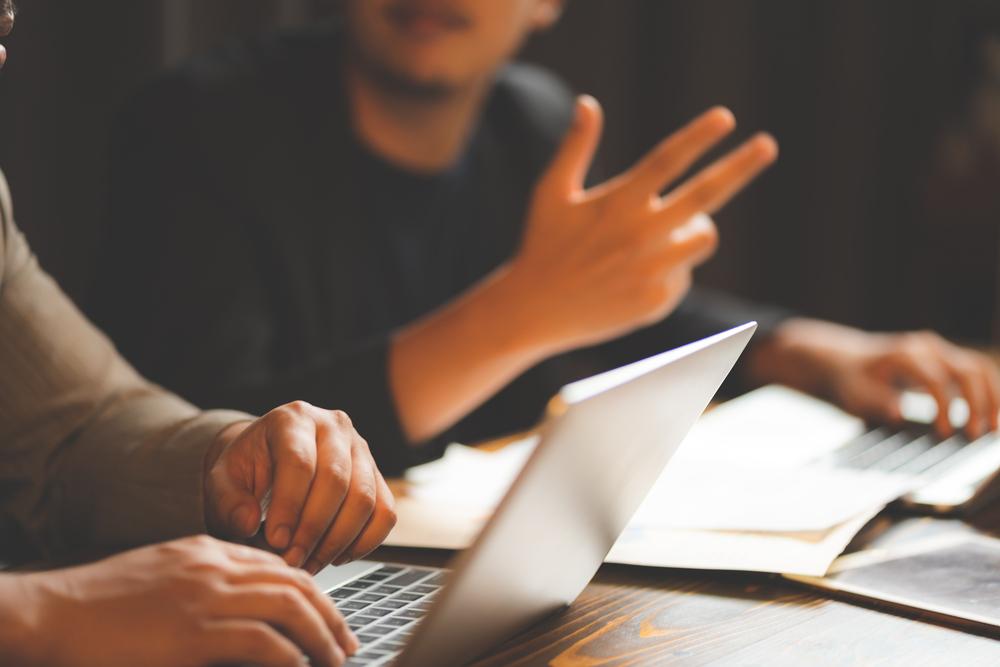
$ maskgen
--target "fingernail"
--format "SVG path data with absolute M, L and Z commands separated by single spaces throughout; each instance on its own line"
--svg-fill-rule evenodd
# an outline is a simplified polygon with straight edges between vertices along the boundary
M 273 538 L 271 542 L 271 546 L 277 549 L 283 549 L 287 547 L 290 541 L 291 533 L 289 526 L 280 526 L 273 532 Z
M 304 550 L 300 547 L 294 547 L 289 550 L 285 557 L 286 562 L 293 567 L 301 567 L 305 558 Z
M 355 633 L 351 630 L 349 630 L 349 636 L 351 640 L 351 651 L 352 655 L 358 651 L 361 646 L 360 642 Z

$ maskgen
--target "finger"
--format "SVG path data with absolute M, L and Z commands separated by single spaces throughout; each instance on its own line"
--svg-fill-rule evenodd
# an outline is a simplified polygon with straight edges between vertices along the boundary
M 290 567 L 279 559 L 277 564 L 272 564 L 243 568 L 227 577 L 227 582 L 234 585 L 269 583 L 295 587 L 305 596 L 322 617 L 327 626 L 337 639 L 339 645 L 349 654 L 356 652 L 360 645 L 341 613 L 337 609 L 333 600 L 317 588 L 312 577 L 302 570 Z
M 213 612 L 227 618 L 262 621 L 280 630 L 300 648 L 315 665 L 335 665 L 344 662 L 344 652 L 320 615 L 297 588 L 272 584 L 259 584 L 251 586 L 242 586 L 217 599 L 212 606 Z
M 943 361 L 948 370 L 952 380 L 959 388 L 968 406 L 968 418 L 965 428 L 966 433 L 970 439 L 976 439 L 982 435 L 987 422 L 990 406 L 989 388 L 978 364 L 974 359 L 958 357 L 959 360 L 946 355 Z M 962 356 L 962 351 L 955 353 Z
M 390 489 L 382 477 L 378 475 L 376 480 L 377 496 L 376 507 L 369 522 L 355 541 L 347 550 L 346 554 L 342 556 L 338 564 L 362 559 L 381 545 L 395 527 L 397 519 L 394 498 Z
M 320 540 L 328 530 L 346 498 L 351 483 L 352 465 L 351 443 L 347 433 L 330 425 L 319 423 L 316 432 L 317 468 L 313 483 L 290 547 L 285 556 L 286 562 L 294 567 L 301 567 L 313 552 Z
M 943 437 L 951 435 L 953 431 L 950 419 L 950 376 L 946 369 L 935 356 L 927 354 L 907 354 L 898 356 L 896 371 L 912 383 L 928 392 L 937 404 L 938 413 L 934 423 L 939 435 Z
M 597 100 L 589 96 L 580 96 L 576 101 L 573 122 L 551 164 L 543 177 L 543 181 L 547 187 L 552 188 L 555 195 L 561 197 L 571 196 L 581 192 L 595 152 L 599 143 L 603 124 L 603 116 L 601 108 Z
M 256 441 L 263 439 L 263 429 L 254 424 L 243 429 L 234 442 L 219 458 L 207 474 L 210 479 L 211 497 L 206 497 L 206 508 L 210 503 L 212 509 L 207 518 L 209 530 L 214 534 L 231 539 L 241 539 L 250 537 L 258 532 L 262 518 L 261 501 L 269 473 L 269 461 L 256 461 L 259 452 L 267 452 L 263 442 L 258 446 Z
M 198 664 L 253 664 L 262 667 L 303 667 L 303 655 L 290 640 L 284 637 L 277 631 L 264 623 L 251 621 L 221 620 L 210 623 L 206 630 L 204 638 L 197 643 L 201 658 Z
M 376 479 L 378 475 L 364 440 L 356 436 L 358 443 L 352 447 L 352 477 L 349 491 L 340 511 L 312 557 L 321 566 L 338 561 L 367 525 L 375 510 L 378 494 Z
M 996 431 L 1000 430 L 1000 375 L 994 362 L 988 357 L 983 357 L 981 365 L 984 378 L 988 389 L 989 397 L 989 405 L 988 420 L 991 431 Z
M 667 235 L 668 243 L 658 252 L 665 269 L 673 271 L 679 267 L 692 268 L 703 263 L 714 254 L 718 246 L 718 231 L 714 223 L 708 215 L 699 214 L 680 227 L 670 230 Z M 650 243 L 647 247 L 655 248 L 655 244 Z
M 700 172 L 662 199 L 659 205 L 660 218 L 663 222 L 674 225 L 683 223 L 700 213 L 712 214 L 720 208 L 776 159 L 778 154 L 777 144 L 769 134 L 758 134 L 729 154 Z
M 274 549 L 283 550 L 290 545 L 292 536 L 313 482 L 317 463 L 315 422 L 311 419 L 297 419 L 290 417 L 284 417 L 271 424 L 268 430 L 268 445 L 274 467 L 274 480 L 270 507 L 266 523 L 266 535 L 269 543 Z
M 735 118 L 729 110 L 723 107 L 715 107 L 699 116 L 682 129 L 665 139 L 651 151 L 636 165 L 622 177 L 623 187 L 641 197 L 646 198 L 657 195 L 670 183 L 681 176 L 702 155 L 724 137 L 730 133 L 735 126 Z
M 244 564 L 267 565 L 273 565 L 286 566 L 285 562 L 280 556 L 261 549 L 248 546 L 230 543 L 222 543 L 222 547 L 225 553 L 234 561 Z

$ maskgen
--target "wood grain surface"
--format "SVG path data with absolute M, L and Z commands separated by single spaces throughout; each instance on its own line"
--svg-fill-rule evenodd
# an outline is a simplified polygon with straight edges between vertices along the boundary
M 932 618 L 872 603 L 834 599 L 826 594 L 774 576 L 605 565 L 572 607 L 529 628 L 474 663 L 477 667 L 550 665 L 554 667 L 596 667 L 662 665 L 762 665 L 775 666 L 906 665 L 1000 665 L 1000 640 L 939 623 Z M 993 505 L 966 521 L 887 513 L 870 524 L 851 547 L 895 544 L 952 531 L 994 532 L 1000 525 L 1000 505 Z M 375 553 L 374 559 L 440 567 L 448 566 L 451 552 L 419 549 L 384 548 Z M 483 619 L 489 618 L 490 600 L 483 600 Z

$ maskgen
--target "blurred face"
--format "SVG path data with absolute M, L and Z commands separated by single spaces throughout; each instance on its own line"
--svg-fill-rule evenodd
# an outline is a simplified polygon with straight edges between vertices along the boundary
M 490 76 L 512 56 L 531 32 L 548 27 L 557 19 L 563 0 L 346 0 L 346 13 L 355 57 L 364 72 L 386 85 L 414 93 L 445 93 L 478 83 Z
M 13 0 L 0 0 L 0 37 L 5 37 L 13 30 L 15 9 L 13 4 Z M 6 49 L 0 44 L 0 69 L 6 61 Z

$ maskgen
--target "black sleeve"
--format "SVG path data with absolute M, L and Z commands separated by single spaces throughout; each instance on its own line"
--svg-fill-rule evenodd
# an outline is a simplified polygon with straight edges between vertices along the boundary
M 105 236 L 94 307 L 95 315 L 124 353 L 146 376 L 202 406 L 237 408 L 258 414 L 296 399 L 346 411 L 369 444 L 383 474 L 395 474 L 434 451 L 435 447 L 416 449 L 407 444 L 387 382 L 388 333 L 336 351 L 335 355 L 292 365 L 274 355 L 275 323 L 286 311 L 287 294 L 277 289 L 267 240 L 246 198 L 227 196 L 231 189 L 219 187 L 218 171 L 229 166 L 214 166 L 207 148 L 214 128 L 206 127 L 189 83 L 180 77 L 161 81 L 136 98 L 118 120 L 112 144 L 110 219 Z

